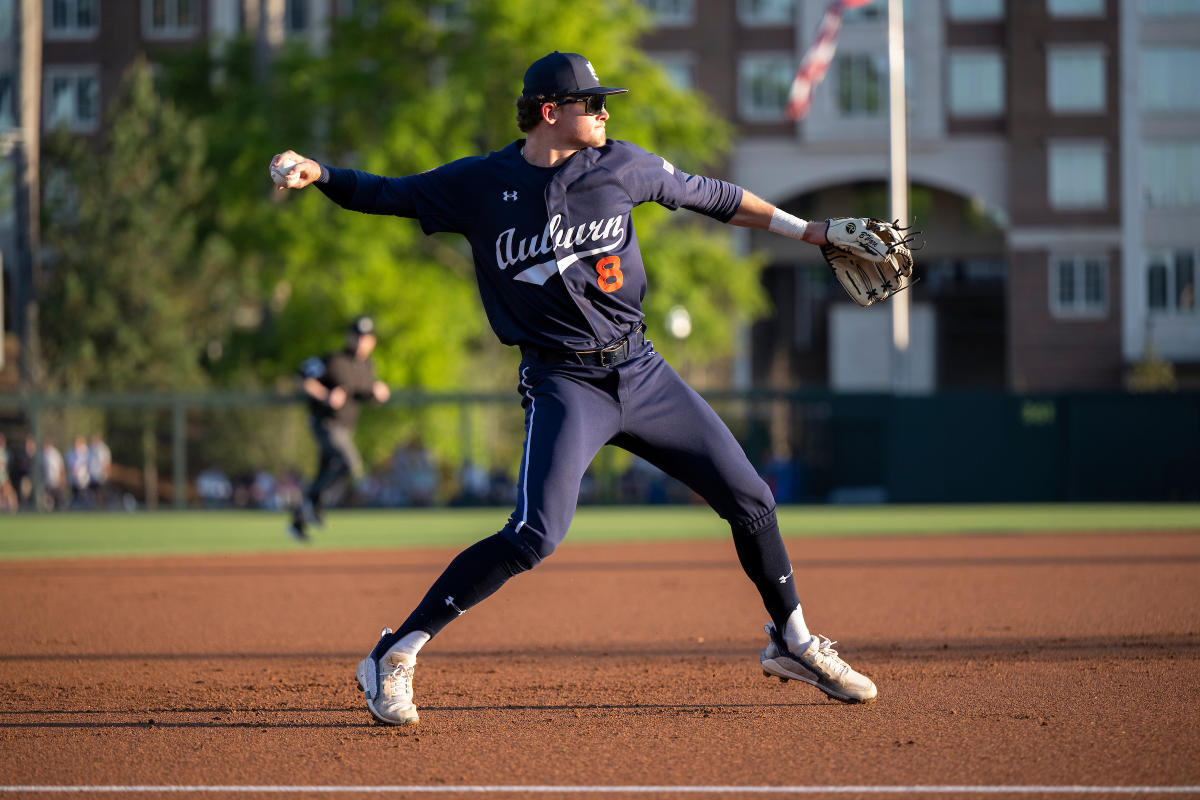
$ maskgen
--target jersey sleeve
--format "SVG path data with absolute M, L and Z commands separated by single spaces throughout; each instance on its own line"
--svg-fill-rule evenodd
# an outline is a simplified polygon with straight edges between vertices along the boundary
M 447 231 L 462 232 L 471 214 L 468 205 L 473 194 L 468 189 L 465 173 L 471 162 L 479 159 L 468 158 L 459 160 L 422 173 L 397 178 L 380 176 L 360 171 L 321 165 L 328 174 L 328 181 L 315 184 L 325 195 L 344 208 L 370 214 L 392 215 L 418 219 L 425 234 Z
M 618 154 L 619 172 L 622 183 L 635 205 L 645 202 L 655 202 L 672 210 L 683 207 L 726 223 L 732 218 L 741 203 L 743 192 L 741 187 L 723 180 L 689 174 L 678 169 L 664 158 L 626 142 L 614 142 L 614 153 Z

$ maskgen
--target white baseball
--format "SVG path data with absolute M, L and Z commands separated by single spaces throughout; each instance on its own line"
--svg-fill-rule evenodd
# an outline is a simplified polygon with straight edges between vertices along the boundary
M 286 174 L 298 162 L 290 160 L 284 160 L 277 165 L 273 165 L 270 169 L 271 178 L 276 186 L 290 186 L 299 180 L 299 174 L 291 175 Z

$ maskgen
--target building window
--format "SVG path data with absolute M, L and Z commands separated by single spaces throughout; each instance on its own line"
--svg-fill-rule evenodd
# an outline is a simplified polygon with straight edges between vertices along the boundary
M 875 22 L 885 19 L 887 14 L 887 3 L 870 2 L 866 5 L 843 9 L 843 22 L 851 24 L 863 22 Z M 904 19 L 908 20 L 908 11 L 912 4 L 907 2 L 904 9 L 905 13 Z
M 1143 191 L 1146 208 L 1179 208 L 1200 206 L 1200 141 L 1185 142 L 1148 142 L 1143 147 Z
M 1005 112 L 1005 80 L 1003 56 L 1000 52 L 980 51 L 951 51 L 948 58 L 949 78 L 949 111 L 952 116 L 963 117 L 996 116 Z
M 977 22 L 992 21 L 1002 19 L 1004 15 L 1004 0 L 948 0 L 947 7 L 948 18 L 956 22 Z
M 738 102 L 740 115 L 747 120 L 768 121 L 783 119 L 788 96 L 796 68 L 791 57 L 783 55 L 744 56 L 739 62 L 739 77 Z
M 652 58 L 665 72 L 669 82 L 674 88 L 682 90 L 692 90 L 695 85 L 694 62 L 691 53 L 652 53 Z
M 310 26 L 310 17 L 309 0 L 287 0 L 285 7 L 285 28 L 290 33 L 303 33 L 308 31 Z
M 1196 268 L 1197 252 L 1190 250 L 1175 250 L 1177 251 L 1151 253 L 1147 261 L 1147 298 L 1149 310 L 1156 314 L 1196 314 Z
M 835 65 L 837 84 L 837 101 L 839 114 L 843 117 L 869 117 L 882 115 L 886 109 L 887 96 L 886 75 L 886 66 L 883 56 L 870 54 L 849 54 L 836 57 Z
M 1106 104 L 1105 54 L 1101 49 L 1066 47 L 1051 49 L 1048 54 L 1047 73 L 1047 92 L 1050 110 L 1060 113 L 1083 113 L 1104 112 Z
M 1050 305 L 1052 314 L 1057 317 L 1097 317 L 1107 314 L 1108 299 L 1106 259 L 1099 256 L 1083 256 L 1076 255 L 1055 257 L 1051 259 L 1050 279 Z
M 15 0 L 0 0 L 0 40 L 6 40 L 12 37 L 13 26 L 14 18 Z
M 44 72 L 44 124 L 48 131 L 62 126 L 79 133 L 91 133 L 97 129 L 100 115 L 98 70 L 93 67 L 59 67 L 47 66 Z
M 793 0 L 738 0 L 737 9 L 739 21 L 743 24 L 749 26 L 764 25 L 791 25 L 794 19 Z
M 695 19 L 694 0 L 640 0 L 641 5 L 651 12 L 653 25 L 660 27 L 670 27 L 690 25 Z
M 45 38 L 53 39 L 91 38 L 97 34 L 99 23 L 99 0 L 46 0 L 44 10 Z
M 1146 16 L 1156 17 L 1163 16 L 1179 16 L 1200 15 L 1200 0 L 1143 0 L 1143 9 Z
M 143 30 L 147 38 L 189 38 L 195 36 L 197 30 L 198 14 L 196 6 L 197 0 L 142 0 Z
M 0 77 L 0 131 L 16 128 L 15 109 L 13 98 L 13 74 L 4 72 Z
M 1160 112 L 1186 112 L 1200 110 L 1200 93 L 1191 77 L 1200 74 L 1200 49 L 1176 47 L 1145 48 L 1142 54 L 1142 73 L 1141 90 L 1143 110 Z
M 1047 0 L 1047 9 L 1051 17 L 1104 17 L 1106 0 Z
M 1106 149 L 1103 143 L 1052 143 L 1048 150 L 1048 186 L 1050 203 L 1053 208 L 1063 210 L 1076 210 L 1105 208 L 1107 200 L 1107 168 Z

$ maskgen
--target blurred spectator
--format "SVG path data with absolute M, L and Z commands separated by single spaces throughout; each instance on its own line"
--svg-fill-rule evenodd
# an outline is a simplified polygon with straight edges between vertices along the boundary
M 196 481 L 196 490 L 205 508 L 222 508 L 228 506 L 233 493 L 232 486 L 228 478 L 220 468 L 214 465 L 210 465 L 198 474 Z
M 291 508 L 301 503 L 303 494 L 302 478 L 299 473 L 294 470 L 290 470 L 279 479 L 276 486 L 276 508 Z
M 259 469 L 254 474 L 251 486 L 251 493 L 252 503 L 255 508 L 277 510 L 276 480 L 270 472 L 264 469 Z
M 11 480 L 9 465 L 12 460 L 4 434 L 0 433 L 0 511 L 9 512 L 15 512 L 18 507 L 18 498 Z
M 401 505 L 428 506 L 433 503 L 438 485 L 437 473 L 434 468 L 432 456 L 419 436 L 415 436 L 404 445 L 397 447 L 392 454 L 391 476 L 398 487 L 398 500 Z
M 460 488 L 458 495 L 453 501 L 453 505 L 470 506 L 484 505 L 490 501 L 490 483 L 488 474 L 483 468 L 468 458 L 463 463 L 458 476 Z
M 70 504 L 75 507 L 85 507 L 89 505 L 88 489 L 90 482 L 88 470 L 88 448 L 86 439 L 82 436 L 78 436 L 74 439 L 72 448 L 67 452 L 65 462 L 68 483 L 70 491 Z
M 88 485 L 90 494 L 96 507 L 106 507 L 108 500 L 108 484 L 111 472 L 111 452 L 99 433 L 93 433 L 88 448 L 87 464 L 89 481 Z
M 516 501 L 516 487 L 505 470 L 496 467 L 489 475 L 489 485 L 488 489 L 490 503 L 494 505 L 510 505 Z M 584 486 L 589 480 L 589 476 L 585 474 L 581 482 L 581 494 L 584 490 Z
M 620 479 L 620 501 L 629 504 L 661 504 L 667 502 L 666 477 L 659 469 L 640 457 L 635 457 Z
M 32 506 L 33 482 L 33 474 L 36 452 L 36 441 L 32 434 L 27 434 L 24 440 L 24 447 L 16 450 L 10 464 L 11 479 L 18 496 L 18 503 L 20 507 L 28 507 Z
M 46 439 L 43 444 L 42 459 L 42 477 L 44 493 L 43 503 L 47 510 L 66 508 L 66 471 L 64 461 L 61 453 L 50 439 Z

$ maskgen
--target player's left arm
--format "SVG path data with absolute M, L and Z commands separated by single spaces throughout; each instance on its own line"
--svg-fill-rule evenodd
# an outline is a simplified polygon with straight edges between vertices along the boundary
M 732 225 L 767 230 L 820 246 L 828 243 L 827 233 L 828 225 L 827 221 L 807 221 L 785 212 L 754 194 L 748 190 L 743 189 L 742 202 L 728 223 Z

